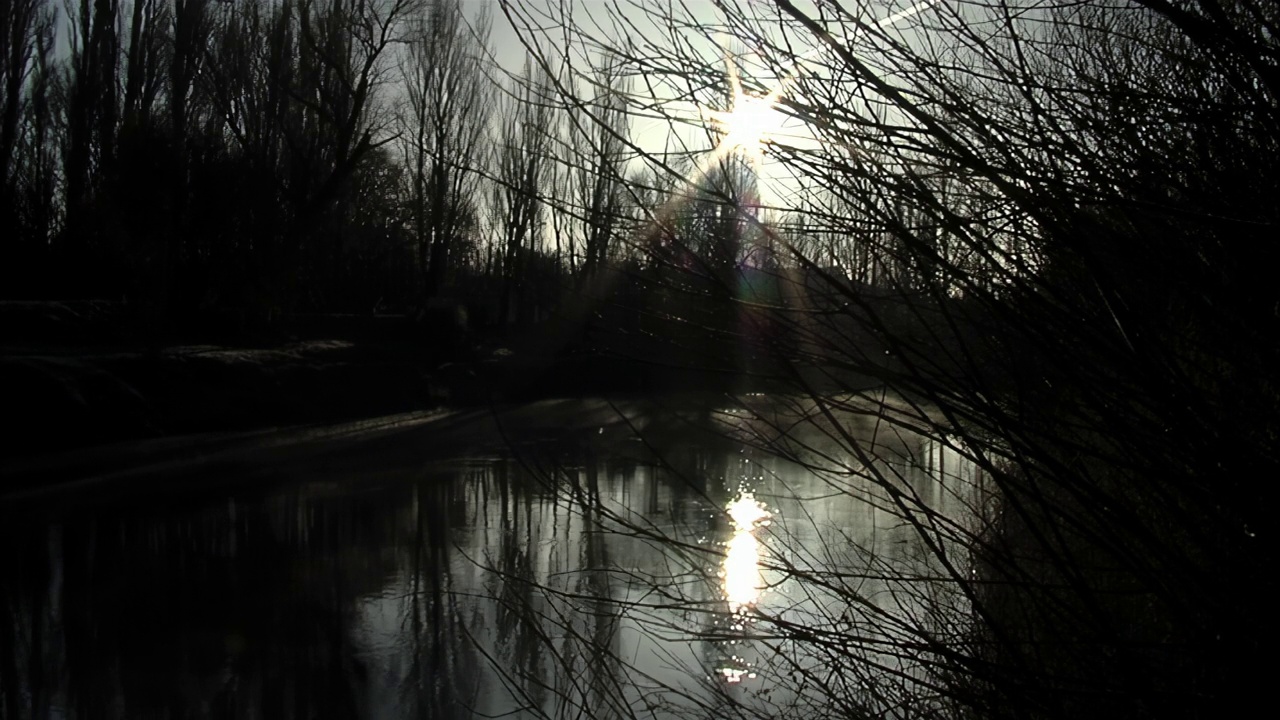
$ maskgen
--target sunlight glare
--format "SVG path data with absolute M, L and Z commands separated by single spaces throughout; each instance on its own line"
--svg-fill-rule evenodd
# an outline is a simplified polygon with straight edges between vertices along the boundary
M 783 90 L 781 84 L 764 97 L 747 94 L 742 88 L 737 66 L 727 52 L 725 60 L 730 82 L 731 98 L 730 110 L 725 111 L 713 110 L 705 107 L 701 109 L 704 119 L 716 126 L 722 137 L 716 149 L 716 156 L 738 151 L 749 158 L 758 176 L 763 163 L 764 148 L 781 130 L 785 115 L 778 110 L 777 104 Z
M 718 125 L 723 135 L 721 144 L 728 149 L 738 149 L 753 157 L 762 154 L 764 147 L 781 128 L 784 115 L 776 108 L 776 97 L 757 97 L 740 92 L 735 97 L 731 111 L 708 111 L 709 118 Z
M 700 112 L 704 120 L 716 126 L 723 137 L 712 154 L 717 158 L 738 150 L 750 160 L 757 174 L 761 172 L 765 147 L 780 133 L 787 116 L 779 110 L 778 103 L 802 66 L 814 57 L 823 47 L 815 47 L 793 59 L 766 95 L 761 96 L 749 94 L 743 91 L 737 65 L 726 49 L 725 60 L 731 92 L 730 110 L 725 111 L 699 107 Z M 872 23 L 871 27 L 879 29 L 891 27 L 934 6 L 940 0 L 922 0 L 915 4 Z
M 731 612 L 737 614 L 746 608 L 754 605 L 759 597 L 764 584 L 760 566 L 760 545 L 753 532 L 771 515 L 750 493 L 744 493 L 726 508 L 734 524 L 734 533 L 728 544 L 723 569 L 723 588 Z

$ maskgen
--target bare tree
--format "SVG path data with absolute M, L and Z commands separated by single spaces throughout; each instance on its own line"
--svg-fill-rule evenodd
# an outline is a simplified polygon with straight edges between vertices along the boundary
M 247 213 L 257 241 L 235 236 L 227 240 L 241 245 L 241 251 L 259 255 L 252 265 L 263 270 L 262 293 L 307 298 L 312 304 L 324 304 L 342 293 L 351 258 L 361 251 L 351 248 L 357 234 L 347 231 L 359 193 L 360 168 L 376 151 L 397 138 L 384 93 L 395 73 L 396 48 L 406 40 L 420 4 L 413 0 L 308 0 L 297 3 L 254 3 L 220 10 L 210 65 L 199 73 L 204 80 L 202 101 L 210 106 L 212 126 L 206 141 L 216 144 L 228 139 L 234 149 L 228 161 L 239 163 L 255 190 L 246 197 L 254 209 Z
M 805 627 L 762 616 L 772 633 L 829 658 L 824 675 L 804 674 L 806 683 L 855 676 L 860 698 L 845 683 L 830 701 L 851 711 L 1069 716 L 1122 708 L 1125 714 L 1211 715 L 1249 695 L 1254 669 L 1226 658 L 1250 656 L 1272 641 L 1243 630 L 1263 623 L 1265 587 L 1240 569 L 1273 557 L 1243 540 L 1271 523 L 1259 514 L 1261 485 L 1248 479 L 1275 471 L 1274 390 L 1275 288 L 1257 269 L 1274 267 L 1275 203 L 1262 197 L 1280 185 L 1274 161 L 1280 126 L 1275 9 L 1253 2 L 920 3 L 883 8 L 873 3 L 729 2 L 714 8 L 652 3 L 612 8 L 617 37 L 598 19 L 577 26 L 581 44 L 615 45 L 647 97 L 635 106 L 668 120 L 676 138 L 712 114 L 738 146 L 759 146 L 782 179 L 778 194 L 812 240 L 796 244 L 754 219 L 800 280 L 777 301 L 739 300 L 741 317 L 771 315 L 789 328 L 785 343 L 770 339 L 781 388 L 807 395 L 815 410 L 808 422 L 840 445 L 827 459 L 883 489 L 890 509 L 929 549 L 947 600 L 920 605 L 891 651 L 922 664 L 921 676 L 887 683 L 874 641 L 831 627 Z M 961 454 L 986 477 L 972 516 L 961 523 L 940 517 L 877 462 L 876 449 L 838 426 L 840 412 L 865 412 L 839 398 L 867 381 L 884 383 L 914 410 L 903 415 L 877 410 L 878 422 L 916 431 Z M 744 275 L 729 269 L 743 249 L 730 225 L 747 219 L 724 211 L 741 193 L 651 154 L 645 160 L 683 187 L 672 207 L 649 213 L 655 260 L 698 273 L 716 267 L 723 285 L 737 288 Z M 798 570 L 778 561 L 788 578 L 855 608 L 867 602 L 832 566 Z M 749 47 L 751 58 L 723 65 L 722 33 Z M 759 104 L 799 125 L 794 137 L 773 131 Z M 767 446 L 784 454 L 798 442 L 798 432 L 781 430 Z M 695 319 L 698 306 L 667 303 L 665 316 Z M 701 151 L 719 161 L 733 154 L 714 138 Z M 1249 601 L 1221 589 L 1243 581 Z
M 490 20 L 485 12 L 469 21 L 459 0 L 431 0 L 409 20 L 409 34 L 401 67 L 406 100 L 400 118 L 400 136 L 411 185 L 412 218 L 418 253 L 418 263 L 427 296 L 436 296 L 444 289 L 453 258 L 452 250 L 474 201 L 480 177 L 476 171 L 482 160 L 482 146 L 492 109 L 490 82 L 486 74 L 486 56 Z
M 502 252 L 502 272 L 503 284 L 500 323 L 521 319 L 516 316 L 527 307 L 524 291 L 532 258 L 539 253 L 546 212 L 544 196 L 548 190 L 551 167 L 549 152 L 551 146 L 553 109 L 550 77 L 527 59 L 522 74 L 512 79 L 499 111 L 499 126 L 495 148 L 492 210 L 494 214 L 496 237 Z
M 14 229 L 1 253 L 16 268 L 45 252 L 54 220 L 53 210 L 55 174 L 52 141 L 52 114 L 50 102 L 54 73 L 52 58 L 57 7 L 39 0 L 8 0 L 0 4 L 0 92 L 0 226 Z
M 69 249 L 85 259 L 92 246 L 91 235 L 96 232 L 87 216 L 94 200 L 95 182 L 111 162 L 115 138 L 117 113 L 116 96 L 116 73 L 118 65 L 118 40 L 115 33 L 118 17 L 118 4 L 107 0 L 93 3 L 83 0 L 74 6 L 68 4 L 70 50 L 64 83 L 66 99 L 63 105 L 64 124 L 63 173 L 65 185 L 64 197 Z
M 592 96 L 586 105 L 570 107 L 571 119 L 570 147 L 574 155 L 575 204 L 580 210 L 583 281 L 588 280 L 596 270 L 606 264 L 620 228 L 620 216 L 625 198 L 626 163 L 628 151 L 629 119 L 626 106 L 629 89 L 618 64 L 609 63 L 607 59 L 591 76 Z
M 123 107 L 125 125 L 136 125 L 150 118 L 163 82 L 161 57 L 164 53 L 166 36 L 162 28 L 169 22 L 170 6 L 157 0 L 134 0 L 129 27 L 129 41 L 126 58 Z
M 37 0 L 5 0 L 0 6 L 0 181 L 3 185 L 6 196 L 10 193 L 12 170 L 28 79 L 33 70 L 38 29 L 45 5 Z

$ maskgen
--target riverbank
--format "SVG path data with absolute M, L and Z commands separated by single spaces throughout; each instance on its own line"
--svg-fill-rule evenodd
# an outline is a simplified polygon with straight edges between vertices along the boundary
M 170 337 L 149 337 L 129 330 L 120 307 L 109 303 L 1 303 L 0 389 L 8 431 L 0 459 L 26 458 L 106 444 L 208 433 L 254 431 L 313 424 L 327 424 L 436 409 L 598 395 L 621 397 L 672 393 L 717 395 L 736 390 L 757 389 L 771 380 L 733 369 L 689 367 L 694 359 L 678 357 L 660 349 L 584 342 L 580 328 L 554 321 L 501 333 L 435 327 L 440 323 L 398 316 L 318 316 L 297 320 L 284 336 L 271 338 L 201 329 Z

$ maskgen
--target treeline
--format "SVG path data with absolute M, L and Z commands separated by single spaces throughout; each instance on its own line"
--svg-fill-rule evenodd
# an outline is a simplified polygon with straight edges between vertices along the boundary
M 591 99 L 571 109 L 536 102 L 553 91 L 548 73 L 527 63 L 523 77 L 505 77 L 492 60 L 487 16 L 468 17 L 460 0 L 252 0 L 225 4 L 206 0 L 90 0 L 68 3 L 64 14 L 53 0 L 6 0 L 0 8 L 0 118 L 0 280 L 5 298 L 119 297 L 154 310 L 158 318 L 184 317 L 203 308 L 233 308 L 267 316 L 292 310 L 347 311 L 408 307 L 481 281 L 507 299 L 498 314 L 509 316 L 529 274 L 570 275 L 586 272 L 609 256 L 611 240 L 621 229 L 621 139 L 625 133 L 615 76 L 603 70 Z M 554 182 L 562 204 L 581 210 L 559 213 L 552 229 L 544 197 Z
M 675 267 L 704 278 L 706 291 L 733 295 L 735 267 L 773 268 L 795 248 L 864 282 L 885 284 L 917 273 L 888 246 L 852 242 L 845 231 L 824 240 L 796 216 L 765 232 L 752 172 L 730 156 L 696 172 L 690 155 L 644 158 L 631 138 L 630 58 L 602 51 L 592 68 L 567 68 L 564 59 L 527 59 L 520 73 L 498 67 L 488 34 L 493 18 L 456 0 L 172 0 L 102 1 L 6 0 L 0 10 L 0 111 L 0 297 L 16 299 L 120 298 L 143 310 L 155 325 L 186 323 L 208 313 L 233 313 L 241 323 L 268 324 L 282 313 L 407 311 L 441 298 L 481 310 L 475 321 L 504 324 L 541 318 L 606 265 L 640 268 Z

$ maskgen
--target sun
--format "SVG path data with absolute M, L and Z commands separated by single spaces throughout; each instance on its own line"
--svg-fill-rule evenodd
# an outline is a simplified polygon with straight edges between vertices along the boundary
M 721 145 L 727 149 L 737 149 L 751 155 L 763 153 L 764 147 L 781 128 L 783 116 L 776 107 L 776 98 L 768 97 L 758 97 L 738 92 L 733 99 L 732 109 L 728 111 L 709 111 L 708 116 L 718 126 L 722 133 Z
M 699 109 L 704 120 L 714 125 L 721 135 L 721 140 L 712 154 L 712 158 L 719 158 L 732 152 L 739 152 L 748 157 L 757 173 L 761 170 L 765 148 L 782 132 L 782 123 L 788 118 L 778 107 L 787 85 L 794 81 L 804 65 L 813 59 L 823 46 L 817 46 L 793 59 L 781 73 L 766 95 L 751 95 L 742 90 L 737 63 L 726 47 L 724 57 L 731 89 L 729 110 L 714 110 L 704 106 Z M 901 21 L 926 11 L 941 0 L 921 0 L 913 5 L 872 23 L 872 28 L 888 28 L 896 25 Z
M 714 124 L 721 134 L 721 139 L 717 148 L 717 153 L 740 152 L 750 158 L 758 170 L 763 160 L 764 149 L 781 130 L 785 116 L 777 107 L 782 90 L 780 86 L 765 96 L 755 96 L 744 91 L 739 80 L 737 68 L 730 58 L 726 56 L 726 60 L 731 88 L 731 103 L 728 111 L 701 109 L 704 118 Z

